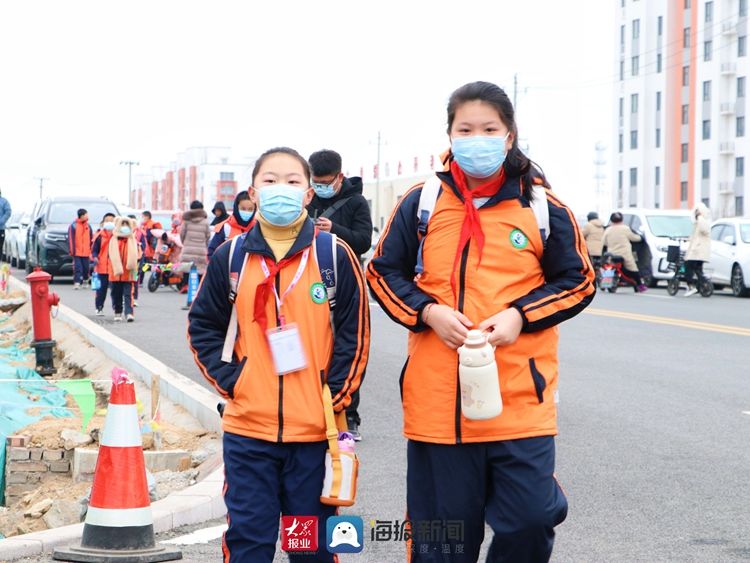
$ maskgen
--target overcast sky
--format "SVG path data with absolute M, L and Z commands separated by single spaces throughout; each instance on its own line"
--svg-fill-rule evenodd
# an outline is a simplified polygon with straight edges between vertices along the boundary
M 594 145 L 599 140 L 611 145 L 614 11 L 614 0 L 416 1 L 347 2 L 343 1 L 128 1 L 56 1 L 4 2 L 0 5 L 0 187 L 13 206 L 30 208 L 38 195 L 38 177 L 47 177 L 44 192 L 57 195 L 106 194 L 120 203 L 127 199 L 127 169 L 118 162 L 129 159 L 141 161 L 134 174 L 174 161 L 178 153 L 191 146 L 231 146 L 236 157 L 257 155 L 271 146 L 288 145 L 307 155 L 322 146 L 340 151 L 352 175 L 363 165 L 369 175 L 376 160 L 376 132 L 383 131 L 383 161 L 411 163 L 413 157 L 442 152 L 447 146 L 445 104 L 454 88 L 473 80 L 490 80 L 512 92 L 514 72 L 519 78 L 517 114 L 520 132 L 556 190 L 579 214 L 588 211 L 594 187 Z

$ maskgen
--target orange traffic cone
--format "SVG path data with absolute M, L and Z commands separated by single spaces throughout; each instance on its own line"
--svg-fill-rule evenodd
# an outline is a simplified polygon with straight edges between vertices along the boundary
M 52 557 L 57 560 L 77 562 L 155 562 L 182 559 L 182 553 L 178 549 L 156 546 L 151 508 L 133 383 L 127 377 L 113 372 L 113 382 L 105 424 L 97 461 L 89 506 L 82 535 L 81 546 L 56 549 Z

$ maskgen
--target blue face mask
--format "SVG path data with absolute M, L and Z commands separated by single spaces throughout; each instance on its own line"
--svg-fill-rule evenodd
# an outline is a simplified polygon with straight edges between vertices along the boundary
M 238 213 L 240 217 L 243 222 L 246 222 L 250 221 L 253 216 L 253 211 L 239 210 L 238 209 Z
M 313 182 L 311 186 L 318 197 L 322 199 L 330 199 L 336 195 L 336 189 L 334 185 L 336 181 L 335 180 L 329 184 L 325 184 Z
M 107 231 L 113 231 L 114 229 L 114 223 L 110 222 L 107 222 L 103 224 L 103 229 Z
M 128 226 L 122 226 L 119 232 L 119 236 L 129 236 L 132 232 L 130 227 Z
M 259 207 L 261 215 L 271 224 L 277 226 L 287 226 L 296 220 L 302 212 L 305 192 L 304 188 L 283 184 L 274 184 L 258 188 L 259 200 Z
M 460 168 L 469 176 L 476 178 L 486 178 L 498 171 L 503 164 L 506 156 L 505 144 L 508 134 L 502 137 L 492 136 L 484 136 L 456 137 L 452 139 L 451 151 Z

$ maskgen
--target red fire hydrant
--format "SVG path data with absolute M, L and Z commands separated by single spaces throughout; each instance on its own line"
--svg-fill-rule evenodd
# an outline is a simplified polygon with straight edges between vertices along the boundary
M 51 326 L 51 308 L 58 305 L 60 300 L 58 294 L 49 292 L 49 283 L 53 276 L 49 274 L 38 268 L 26 277 L 31 287 L 30 291 L 32 308 L 34 340 L 31 344 L 36 353 L 36 372 L 43 376 L 49 376 L 56 372 L 54 365 L 54 351 L 55 343 L 52 339 Z

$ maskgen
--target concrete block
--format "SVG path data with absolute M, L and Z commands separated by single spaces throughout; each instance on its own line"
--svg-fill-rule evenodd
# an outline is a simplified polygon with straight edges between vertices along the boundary
M 153 473 L 166 470 L 176 471 L 180 471 L 180 463 L 186 464 L 189 470 L 190 453 L 185 450 L 167 450 L 165 451 L 148 451 L 144 452 L 144 457 L 146 468 Z M 83 448 L 76 448 L 74 452 L 72 468 L 72 476 L 75 481 L 84 481 L 89 480 L 95 471 L 98 454 L 98 450 Z M 188 462 L 182 462 L 185 458 Z
M 11 461 L 16 460 L 30 460 L 30 452 L 27 448 L 19 447 L 10 447 L 7 451 L 7 459 Z
M 49 475 L 48 471 L 44 473 L 33 472 L 28 473 L 21 473 L 16 475 L 26 475 L 27 477 L 26 482 L 31 483 L 37 483 L 41 482 L 43 478 Z
M 13 435 L 7 437 L 6 441 L 8 446 L 13 447 L 20 447 L 25 448 L 30 440 L 30 436 L 18 435 Z
M 208 482 L 204 481 L 191 486 L 179 491 L 172 492 L 172 495 L 179 496 L 184 496 L 209 497 L 222 496 L 223 483 L 213 482 Z
M 33 461 L 39 461 L 42 459 L 42 455 L 43 451 L 41 448 L 33 448 L 29 450 L 30 452 L 30 459 Z
M 20 461 L 16 462 L 10 462 L 8 465 L 8 471 L 13 472 L 44 472 L 48 471 L 48 465 L 43 462 L 25 462 Z
M 79 523 L 61 527 L 32 533 L 24 535 L 23 538 L 40 541 L 42 545 L 43 552 L 49 552 L 58 547 L 64 547 L 70 545 L 79 545 L 83 530 L 83 523 Z
M 181 496 L 171 495 L 166 498 L 153 504 L 160 504 L 160 508 L 166 508 L 172 512 L 173 522 L 173 527 L 178 527 L 191 524 L 204 522 L 211 519 L 211 498 L 202 496 L 198 497 L 194 496 Z
M 154 532 L 157 533 L 173 529 L 173 520 L 171 511 L 167 509 L 156 508 L 152 504 L 152 512 Z
M 43 551 L 43 545 L 42 541 L 38 540 L 21 539 L 21 537 L 13 537 L 0 540 L 0 552 L 5 560 L 9 561 L 15 559 L 42 555 Z
M 70 471 L 70 461 L 60 460 L 62 461 L 50 461 L 50 471 L 58 473 L 66 473 Z
M 33 475 L 25 472 L 21 472 L 19 473 L 10 473 L 6 479 L 6 483 L 10 485 L 15 484 L 22 484 L 27 483 L 27 478 Z
M 42 455 L 42 459 L 46 461 L 54 461 L 63 459 L 64 450 L 44 450 Z
M 213 498 L 210 504 L 211 510 L 212 518 L 218 518 L 226 516 L 227 510 L 224 500 L 223 496 L 220 495 Z
M 37 489 L 39 487 L 35 484 L 30 484 L 18 484 L 8 485 L 5 490 L 6 500 L 7 501 L 9 497 L 20 497 L 28 493 Z

